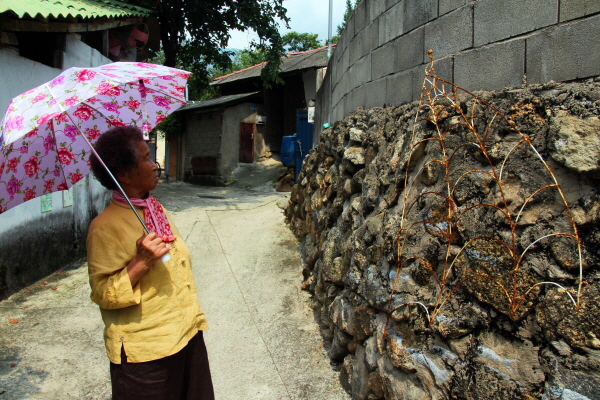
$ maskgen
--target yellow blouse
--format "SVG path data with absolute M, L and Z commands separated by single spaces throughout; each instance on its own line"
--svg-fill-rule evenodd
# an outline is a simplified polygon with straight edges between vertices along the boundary
M 99 305 L 105 327 L 104 336 L 107 355 L 112 363 L 121 364 L 120 353 L 123 345 L 129 362 L 142 362 L 159 359 L 176 353 L 183 348 L 198 331 L 208 329 L 204 314 L 198 302 L 191 267 L 190 253 L 174 224 L 169 220 L 176 239 L 171 245 L 171 259 L 164 264 L 158 259 L 132 288 L 126 267 L 136 254 L 136 242 L 145 232 L 139 221 L 128 206 L 118 204 L 113 200 L 107 208 L 91 222 L 87 239 L 87 256 L 92 300 Z M 143 220 L 143 212 L 140 207 L 137 211 Z

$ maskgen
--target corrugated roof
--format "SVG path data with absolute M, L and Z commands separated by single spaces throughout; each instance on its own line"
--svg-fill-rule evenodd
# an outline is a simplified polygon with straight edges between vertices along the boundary
M 290 53 L 283 57 L 283 62 L 281 66 L 281 73 L 312 68 L 317 68 L 326 67 L 328 63 L 327 52 L 329 47 L 325 46 L 318 48 L 302 52 Z M 261 70 L 266 63 L 261 63 L 251 67 L 216 78 L 210 85 L 219 85 L 245 79 L 260 77 Z
M 242 99 L 253 97 L 258 95 L 262 92 L 257 91 L 255 92 L 223 96 L 213 99 L 200 102 L 189 103 L 185 106 L 180 108 L 177 112 L 184 111 L 188 111 L 192 109 L 201 109 L 213 107 L 219 105 L 223 105 L 236 102 Z
M 141 7 L 113 0 L 2 0 L 0 3 L 0 13 L 11 11 L 20 18 L 27 16 L 31 18 L 35 18 L 39 16 L 45 18 L 85 18 L 146 16 L 150 14 L 151 10 Z

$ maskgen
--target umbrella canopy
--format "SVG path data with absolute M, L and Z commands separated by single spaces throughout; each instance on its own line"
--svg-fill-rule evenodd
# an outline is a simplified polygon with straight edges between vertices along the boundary
M 185 86 L 190 73 L 182 70 L 146 63 L 118 62 L 92 68 L 71 68 L 64 71 L 53 80 L 19 95 L 12 100 L 0 127 L 0 213 L 33 198 L 56 191 L 67 190 L 89 172 L 88 158 L 93 144 L 103 132 L 114 126 L 133 125 L 140 127 L 146 134 L 171 112 L 185 105 Z

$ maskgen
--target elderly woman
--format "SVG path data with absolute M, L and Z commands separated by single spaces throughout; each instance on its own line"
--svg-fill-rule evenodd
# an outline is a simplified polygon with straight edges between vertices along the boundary
M 92 171 L 103 186 L 113 190 L 112 201 L 105 210 L 91 222 L 87 239 L 87 253 L 92 300 L 99 305 L 105 326 L 104 335 L 106 349 L 110 364 L 113 400 L 128 399 L 214 399 L 207 353 L 202 333 L 207 327 L 205 316 L 198 302 L 191 268 L 189 252 L 177 229 L 169 219 L 161 205 L 149 194 L 157 185 L 156 165 L 150 157 L 149 150 L 140 130 L 134 127 L 116 127 L 105 132 L 97 141 L 95 148 L 99 156 L 117 179 L 151 233 L 147 234 L 113 181 L 95 156 L 90 157 Z M 160 258 L 168 252 L 172 258 L 163 263 Z

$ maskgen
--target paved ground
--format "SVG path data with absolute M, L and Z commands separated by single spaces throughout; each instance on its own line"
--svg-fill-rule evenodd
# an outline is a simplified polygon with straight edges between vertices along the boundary
M 281 171 L 281 163 L 269 161 L 247 166 L 239 171 L 236 182 L 227 188 L 200 187 L 177 182 L 161 183 L 154 193 L 170 212 L 192 252 L 194 273 L 201 303 L 208 317 L 210 328 L 205 335 L 209 352 L 217 400 L 286 399 L 336 400 L 349 398 L 340 386 L 337 373 L 332 370 L 310 308 L 307 293 L 299 289 L 302 277 L 295 239 L 283 222 L 282 208 L 290 194 L 274 192 L 271 184 Z M 52 275 L 0 303 L 0 393 L 0 400 L 31 399 L 110 399 L 108 364 L 102 340 L 102 324 L 97 306 L 89 300 L 89 288 L 85 263 L 78 263 Z

